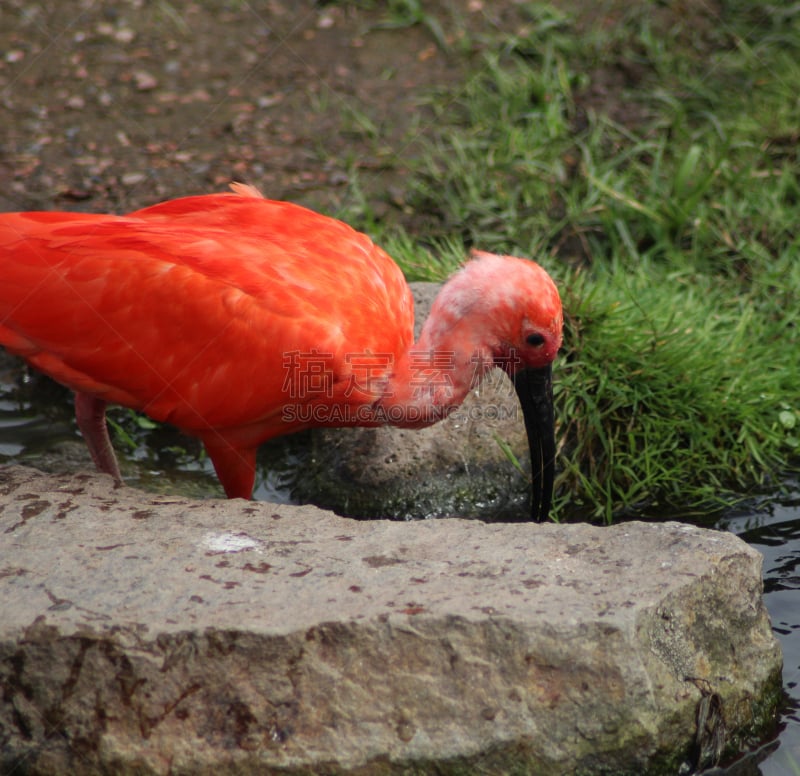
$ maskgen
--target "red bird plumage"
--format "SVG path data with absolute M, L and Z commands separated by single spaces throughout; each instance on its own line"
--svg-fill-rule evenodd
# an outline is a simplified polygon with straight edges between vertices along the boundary
M 485 254 L 467 264 L 442 290 L 417 346 L 413 342 L 413 300 L 400 269 L 382 249 L 345 224 L 289 203 L 266 200 L 253 188 L 236 183 L 230 193 L 179 198 L 122 216 L 50 212 L 0 214 L 0 344 L 75 392 L 78 422 L 98 468 L 120 478 L 105 426 L 105 403 L 118 403 L 174 425 L 202 440 L 229 497 L 251 497 L 257 446 L 271 437 L 316 425 L 426 425 L 448 414 L 487 369 L 499 365 L 512 374 L 548 369 L 561 342 L 561 307 L 554 284 L 534 262 Z

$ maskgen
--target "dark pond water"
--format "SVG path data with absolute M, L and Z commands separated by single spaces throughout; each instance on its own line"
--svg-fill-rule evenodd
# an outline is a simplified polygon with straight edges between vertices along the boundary
M 744 510 L 737 510 L 718 521 L 716 528 L 731 531 L 762 553 L 764 557 L 764 595 L 774 631 L 781 642 L 784 657 L 783 682 L 787 698 L 777 738 L 763 746 L 760 751 L 734 767 L 716 773 L 740 776 L 747 774 L 767 776 L 800 776 L 800 484 L 796 483 L 790 495 L 780 498 L 766 499 Z
M 703 776 L 800 776 L 800 481 L 795 481 L 779 496 L 766 497 L 732 511 L 717 521 L 713 527 L 733 532 L 764 555 L 765 601 L 771 617 L 773 628 L 782 645 L 784 660 L 783 680 L 786 697 L 778 731 L 771 739 L 732 765 L 705 771 Z M 18 461 L 42 468 L 64 469 L 64 458 L 88 457 L 74 427 L 70 397 L 57 386 L 45 384 L 32 391 L 20 390 L 21 380 L 18 364 L 0 359 L 0 462 Z M 123 464 L 123 474 L 132 473 L 129 482 L 152 490 L 162 487 L 169 491 L 197 497 L 221 495 L 210 463 L 197 455 L 199 449 L 184 449 L 169 431 L 137 429 L 135 450 L 131 448 L 127 457 L 137 464 Z M 303 441 L 302 436 L 278 448 L 262 450 L 260 470 L 255 493 L 257 499 L 285 503 L 291 500 L 289 484 L 293 459 L 300 461 Z M 135 423 L 130 416 L 114 414 L 119 423 Z

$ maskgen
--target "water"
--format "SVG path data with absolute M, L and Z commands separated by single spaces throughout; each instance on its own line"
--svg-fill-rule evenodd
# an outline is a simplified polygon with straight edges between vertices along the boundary
M 800 484 L 790 496 L 751 507 L 744 513 L 732 514 L 720 520 L 716 527 L 734 533 L 763 554 L 764 598 L 772 623 L 773 630 L 781 643 L 784 658 L 783 683 L 788 703 L 781 716 L 781 730 L 773 746 L 764 746 L 761 753 L 766 756 L 760 763 L 750 762 L 747 770 L 728 769 L 717 773 L 742 774 L 768 776 L 800 776 Z

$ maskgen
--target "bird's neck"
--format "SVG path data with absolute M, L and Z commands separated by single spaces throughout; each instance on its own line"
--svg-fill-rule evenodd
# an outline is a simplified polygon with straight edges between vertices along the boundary
M 426 325 L 419 340 L 398 362 L 388 380 L 377 408 L 393 426 L 420 427 L 430 425 L 446 417 L 463 402 L 469 391 L 480 383 L 486 372 L 494 366 L 491 352 L 472 338 L 465 327 L 457 324 L 449 326 Z

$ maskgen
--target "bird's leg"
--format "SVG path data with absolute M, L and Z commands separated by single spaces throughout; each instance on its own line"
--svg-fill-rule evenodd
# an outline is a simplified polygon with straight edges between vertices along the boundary
M 255 478 L 255 468 L 257 448 L 237 447 L 227 440 L 215 434 L 212 436 L 203 438 L 203 443 L 228 498 L 238 498 L 251 499 Z
M 83 436 L 93 460 L 98 470 L 111 475 L 117 482 L 121 482 L 121 475 L 116 457 L 109 437 L 105 413 L 106 401 L 85 393 L 75 392 L 75 407 L 77 424 Z

